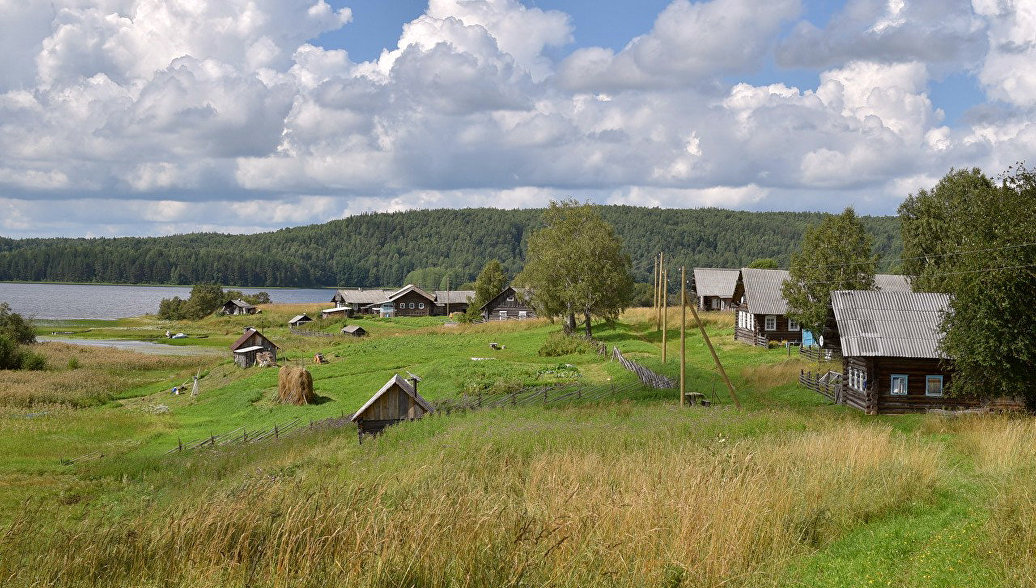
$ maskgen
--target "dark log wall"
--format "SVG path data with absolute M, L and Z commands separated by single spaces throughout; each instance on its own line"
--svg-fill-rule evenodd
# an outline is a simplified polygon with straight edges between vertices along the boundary
M 844 358 L 843 401 L 870 414 L 892 414 L 920 412 L 930 409 L 956 409 L 977 407 L 980 403 L 974 398 L 948 396 L 947 392 L 953 377 L 936 359 L 883 358 L 852 358 Z M 927 375 L 943 375 L 944 396 L 926 396 L 925 384 Z M 849 367 L 855 367 L 866 371 L 866 390 L 857 390 L 849 386 Z M 907 375 L 907 395 L 891 395 L 891 378 L 894 373 Z
M 534 309 L 529 305 L 521 301 L 521 299 L 513 289 L 509 288 L 487 303 L 483 316 L 488 320 L 501 320 L 501 312 L 506 311 L 508 320 L 521 318 L 519 314 L 523 310 L 526 314 L 525 318 L 531 319 L 536 317 Z M 513 297 L 513 300 L 508 300 L 509 297 Z
M 411 291 L 398 298 L 393 302 L 395 316 L 430 316 L 434 314 L 434 302 L 416 292 Z

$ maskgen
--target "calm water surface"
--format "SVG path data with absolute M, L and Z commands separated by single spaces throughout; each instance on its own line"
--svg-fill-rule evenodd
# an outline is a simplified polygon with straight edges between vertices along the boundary
M 39 319 L 115 319 L 156 313 L 161 299 L 177 296 L 186 300 L 190 293 L 190 287 L 111 285 L 77 285 L 0 283 L 0 302 L 8 302 L 13 311 L 27 317 Z M 266 290 L 274 303 L 329 303 L 335 291 L 331 289 L 300 289 L 240 288 L 227 286 L 223 289 L 239 290 L 247 294 Z

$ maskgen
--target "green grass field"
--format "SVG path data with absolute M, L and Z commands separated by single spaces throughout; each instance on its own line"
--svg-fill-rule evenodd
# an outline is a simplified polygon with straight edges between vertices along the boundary
M 537 353 L 557 326 L 541 322 L 445 326 L 442 319 L 354 319 L 372 334 L 363 339 L 293 336 L 284 325 L 288 317 L 318 307 L 266 306 L 263 315 L 166 324 L 146 317 L 112 322 L 40 325 L 40 333 L 81 329 L 83 338 L 160 340 L 167 329 L 192 335 L 176 343 L 226 348 L 248 324 L 256 326 L 281 346 L 280 363 L 302 363 L 312 372 L 318 403 L 297 408 L 276 402 L 276 369 L 238 369 L 227 354 L 203 357 L 143 357 L 131 352 L 54 344 L 40 345 L 51 369 L 33 376 L 5 371 L 0 380 L 0 580 L 10 586 L 1012 586 L 1036 585 L 1036 427 L 1027 416 L 869 416 L 831 403 L 797 385 L 798 370 L 818 367 L 781 350 L 756 349 L 732 342 L 732 316 L 707 314 L 707 329 L 745 408 L 735 410 L 697 330 L 688 330 L 687 388 L 713 399 L 712 407 L 680 407 L 675 392 L 647 389 L 615 362 L 591 352 L 546 358 Z M 309 422 L 353 412 L 394 373 L 421 375 L 420 393 L 432 400 L 571 381 L 619 391 L 602 401 L 441 414 L 388 429 L 384 435 L 359 445 L 354 428 L 318 430 L 275 441 L 167 454 L 179 442 L 246 427 L 257 430 L 297 418 Z M 644 311 L 633 310 L 614 326 L 598 325 L 595 337 L 655 371 L 678 377 L 679 331 L 670 329 L 667 364 L 660 361 L 661 338 Z M 169 393 L 200 371 L 199 397 Z M 314 329 L 335 335 L 346 321 L 318 322 Z M 331 362 L 313 366 L 318 350 Z

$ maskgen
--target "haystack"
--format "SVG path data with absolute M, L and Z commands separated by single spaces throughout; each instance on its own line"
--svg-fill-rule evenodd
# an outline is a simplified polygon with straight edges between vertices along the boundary
M 278 397 L 282 403 L 298 405 L 308 404 L 315 400 L 312 377 L 309 371 L 302 367 L 288 366 L 283 367 L 279 370 L 278 383 Z

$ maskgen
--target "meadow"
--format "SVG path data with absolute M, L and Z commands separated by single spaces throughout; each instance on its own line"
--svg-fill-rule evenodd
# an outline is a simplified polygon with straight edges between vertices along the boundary
M 275 369 L 237 369 L 226 356 L 162 357 L 52 343 L 40 346 L 52 368 L 29 379 L 5 371 L 0 380 L 0 581 L 11 586 L 1019 586 L 1036 584 L 1036 427 L 1028 416 L 865 416 L 799 387 L 798 371 L 818 367 L 782 349 L 754 349 L 732 341 L 731 315 L 709 312 L 703 319 L 745 408 L 733 408 L 699 334 L 688 330 L 688 389 L 704 393 L 713 406 L 680 407 L 675 391 L 647 389 L 609 357 L 586 351 L 553 358 L 537 353 L 558 327 L 541 321 L 446 326 L 441 319 L 355 319 L 372 334 L 363 339 L 295 335 L 283 327 L 288 317 L 315 308 L 272 306 L 259 317 L 212 317 L 196 323 L 166 324 L 147 318 L 81 325 L 81 337 L 143 339 L 172 330 L 192 334 L 178 345 L 228 346 L 245 325 L 254 324 L 281 346 L 281 363 L 304 364 L 313 374 L 318 404 L 296 407 L 277 404 Z M 178 443 L 245 426 L 257 429 L 296 418 L 315 421 L 353 412 L 394 373 L 421 375 L 420 392 L 432 401 L 557 382 L 618 390 L 601 401 L 438 414 L 396 427 L 359 445 L 354 427 L 323 429 L 267 442 L 168 454 Z M 595 337 L 651 369 L 677 378 L 678 331 L 670 329 L 667 364 L 659 360 L 661 340 L 646 309 L 633 309 L 614 325 L 596 325 Z M 199 397 L 169 392 L 201 373 Z M 333 336 L 346 321 L 330 321 L 312 328 Z M 319 350 L 330 362 L 314 366 L 311 356 Z

